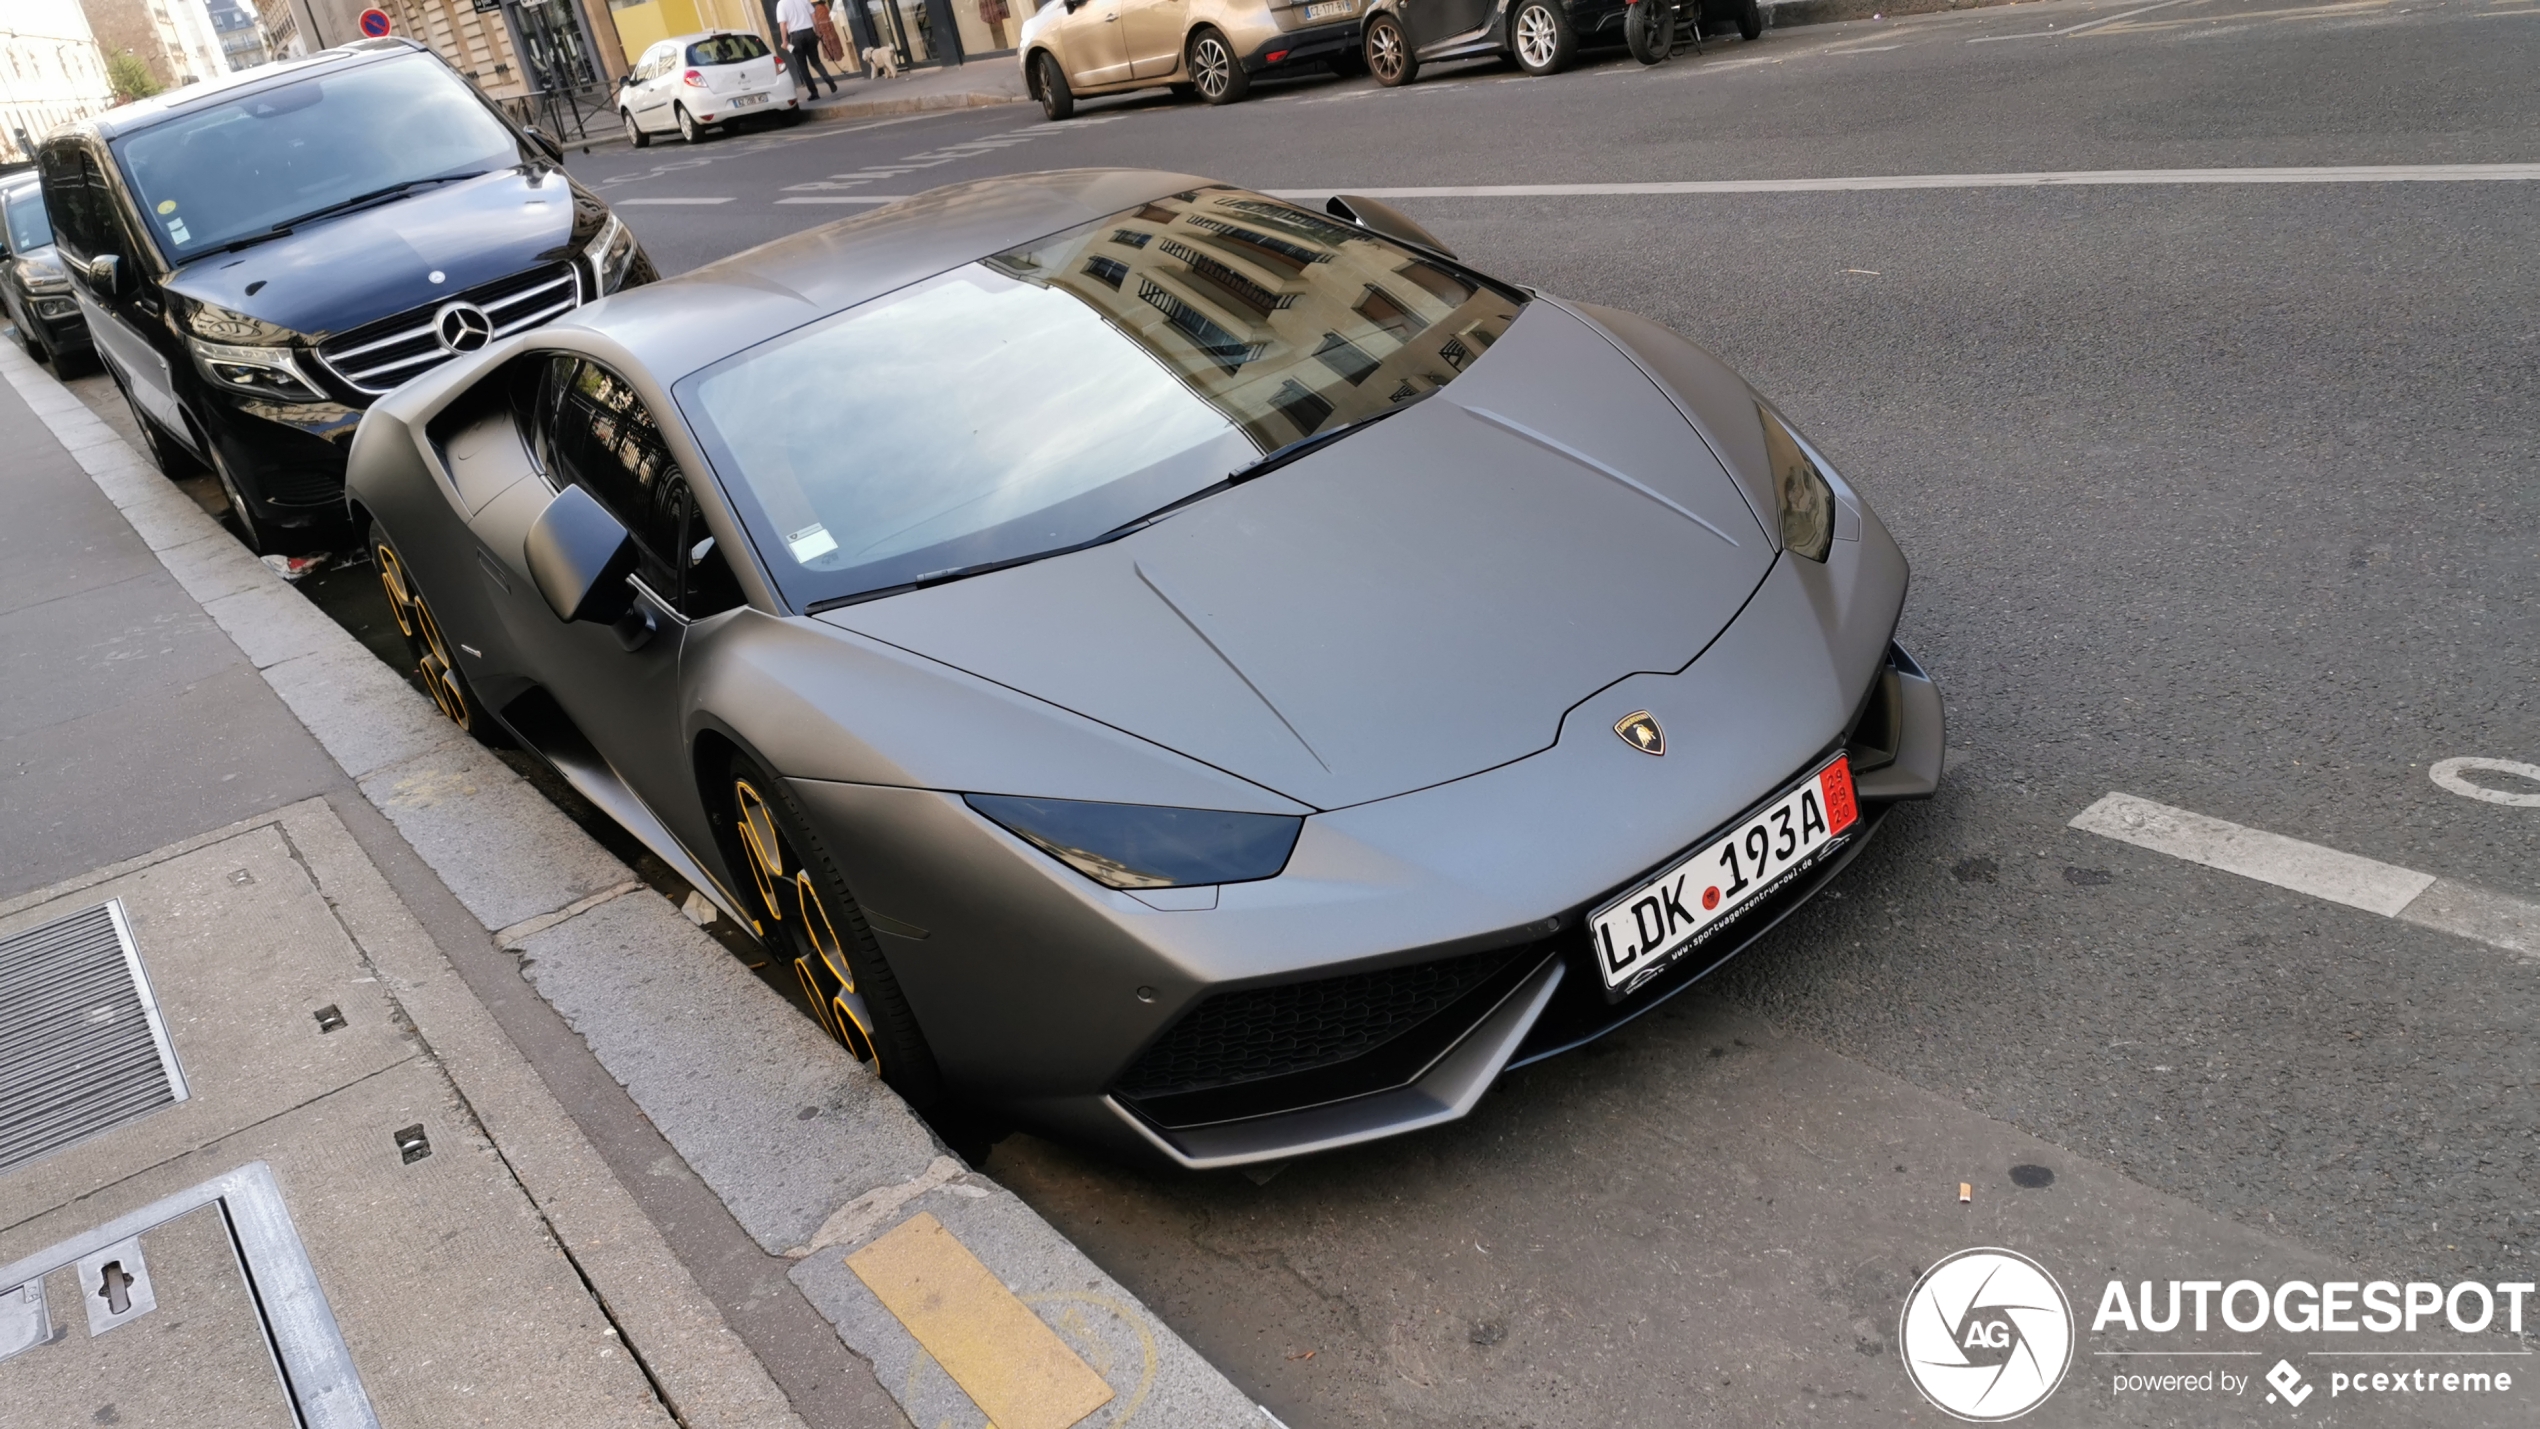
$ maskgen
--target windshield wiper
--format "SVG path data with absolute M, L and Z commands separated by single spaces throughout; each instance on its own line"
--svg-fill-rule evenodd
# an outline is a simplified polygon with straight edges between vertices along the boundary
M 345 213 L 366 205 L 401 195 L 423 186 L 480 177 L 486 170 L 413 179 L 366 192 L 329 204 L 274 224 L 269 231 L 269 236 L 280 236 L 301 224 Z
M 1188 506 L 1259 477 L 1324 447 L 1344 436 L 1396 414 L 1426 399 L 1438 389 L 1432 388 L 1393 406 L 1340 426 L 1316 432 L 1272 450 L 1217 481 L 1112 529 L 1099 539 L 1110 540 L 1130 533 Z

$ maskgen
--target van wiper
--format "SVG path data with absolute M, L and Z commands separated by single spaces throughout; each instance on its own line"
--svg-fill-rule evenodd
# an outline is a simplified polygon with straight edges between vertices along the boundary
M 1344 436 L 1381 421 L 1424 400 L 1438 389 L 1432 388 L 1386 409 L 1333 428 L 1318 431 L 1286 444 L 1233 471 L 1220 480 L 1114 528 L 1100 539 L 1111 540 L 1143 527 L 1192 504 L 1249 481 L 1316 451 Z
M 332 203 L 274 224 L 269 232 L 273 236 L 279 236 L 302 224 L 337 215 L 374 203 L 398 196 L 424 186 L 480 177 L 486 170 L 413 179 L 366 192 Z

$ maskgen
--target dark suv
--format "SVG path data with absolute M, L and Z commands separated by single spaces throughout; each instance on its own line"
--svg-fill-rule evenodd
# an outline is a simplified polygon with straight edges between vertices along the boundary
M 409 40 L 360 43 L 108 111 L 57 131 L 40 146 L 39 169 L 57 244 L 97 350 L 133 408 L 158 463 L 173 476 L 207 464 L 220 480 L 248 543 L 260 550 L 299 539 L 291 528 L 331 530 L 341 518 L 345 452 L 369 402 L 449 358 L 656 275 L 634 237 L 604 204 L 563 172 L 560 150 L 534 130 L 519 130 L 438 57 Z
M 0 292 L 0 306 L 18 330 L 22 345 L 33 359 L 53 362 L 58 375 L 67 377 L 86 371 L 93 358 L 87 333 L 53 240 L 40 189 L 32 174 L 0 181 Z

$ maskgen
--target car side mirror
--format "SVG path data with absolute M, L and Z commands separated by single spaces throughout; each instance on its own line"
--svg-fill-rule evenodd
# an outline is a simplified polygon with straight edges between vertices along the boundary
M 552 161 L 560 165 L 564 162 L 564 152 L 561 146 L 535 125 L 524 126 L 524 132 L 534 145 Z
M 635 596 L 629 580 L 637 568 L 637 546 L 628 530 L 580 486 L 569 486 L 548 504 L 532 524 L 524 540 L 524 558 L 535 585 L 559 619 L 568 622 L 589 621 L 614 625 L 631 610 Z
M 1427 249 L 1450 259 L 1457 257 L 1454 252 L 1427 230 L 1391 206 L 1366 197 L 1350 195 L 1335 195 L 1326 203 L 1326 212 L 1386 237 Z
M 120 297 L 124 289 L 123 261 L 119 255 L 106 254 L 91 258 L 87 265 L 87 273 L 92 283 L 103 294 L 110 297 Z

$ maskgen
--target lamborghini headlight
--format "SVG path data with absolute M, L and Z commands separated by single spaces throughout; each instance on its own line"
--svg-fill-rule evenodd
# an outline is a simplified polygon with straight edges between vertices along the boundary
M 963 796 L 972 809 L 1093 880 L 1116 889 L 1146 889 L 1250 881 L 1275 877 L 1284 867 L 1300 833 L 1303 817 L 1181 808 L 972 794 Z
M 1757 407 L 1763 424 L 1770 472 L 1778 506 L 1782 538 L 1786 549 L 1821 563 L 1828 557 L 1835 527 L 1835 502 L 1831 487 L 1797 437 L 1768 410 Z
M 616 292 L 623 284 L 639 250 L 635 234 L 612 212 L 601 231 L 584 251 L 592 266 L 598 294 L 605 295 Z

